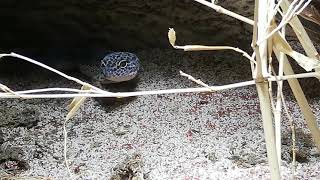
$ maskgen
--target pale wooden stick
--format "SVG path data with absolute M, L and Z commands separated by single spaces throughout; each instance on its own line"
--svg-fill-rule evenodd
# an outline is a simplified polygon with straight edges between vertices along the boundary
M 0 90 L 1 90 L 5 92 L 7 92 L 20 97 L 21 98 L 18 92 L 17 94 L 16 92 L 12 90 L 8 87 L 7 86 L 0 83 Z
M 283 17 L 279 25 L 274 29 L 273 30 L 273 31 L 268 34 L 262 39 L 257 42 L 258 45 L 262 43 L 265 40 L 269 38 L 274 34 L 276 33 L 291 20 L 294 16 L 295 14 L 296 16 L 297 12 L 301 11 L 310 3 L 309 1 L 305 3 L 303 7 L 299 10 L 298 9 L 302 4 L 303 0 L 301 0 L 298 5 L 296 5 L 292 11 L 288 11 Z M 293 4 L 295 3 L 291 3 L 290 7 Z
M 244 22 L 248 24 L 254 25 L 253 24 L 255 23 L 250 19 L 245 17 L 228 10 L 224 8 L 213 3 L 211 3 L 205 0 L 193 0 L 195 1 L 202 4 L 207 6 L 215 10 L 219 13 L 221 13 L 227 15 Z
M 180 70 L 180 75 L 186 77 L 192 81 L 204 87 L 208 88 L 208 90 L 213 91 L 215 90 L 213 89 L 211 89 L 213 88 L 203 82 L 199 79 L 196 79 L 192 76 L 181 71 Z
M 50 92 L 54 92 L 56 91 L 61 92 L 59 91 L 66 92 L 83 93 L 101 93 L 100 91 L 92 90 L 93 89 L 87 90 L 82 90 L 70 88 L 46 88 L 42 89 L 37 89 L 27 90 L 19 91 L 15 91 L 16 94 L 31 94 L 35 93 Z M 108 93 L 110 92 L 104 91 Z M 0 97 L 1 99 L 1 94 Z
M 313 0 L 308 0 L 303 6 L 302 8 L 301 8 L 295 13 L 296 15 L 301 13 L 311 2 Z
M 256 55 L 257 68 L 256 85 L 259 98 L 260 102 L 260 107 L 262 116 L 266 145 L 269 165 L 271 174 L 271 178 L 274 180 L 280 180 L 280 172 L 275 141 L 275 137 L 273 125 L 273 121 L 271 108 L 270 97 L 268 91 L 268 82 L 265 78 L 267 73 L 267 41 L 263 42 L 260 46 L 257 46 L 257 40 L 262 39 L 267 34 L 266 28 L 268 21 L 268 12 L 266 8 L 268 4 L 268 1 L 263 1 L 255 0 L 255 15 L 254 13 L 255 18 L 253 39 L 253 45 Z
M 66 126 L 68 119 L 65 119 L 63 126 L 64 142 L 63 146 L 64 146 L 63 152 L 65 164 L 66 166 L 66 168 L 70 177 L 71 179 L 72 177 L 72 173 L 70 169 L 69 164 L 67 157 L 67 140 L 68 136 L 67 135 L 67 131 Z
M 278 86 L 277 89 L 276 105 L 274 114 L 275 122 L 275 133 L 277 149 L 278 158 L 279 162 L 278 162 L 281 169 L 281 119 L 282 105 L 282 101 L 281 97 L 282 93 L 283 81 L 281 80 L 276 82 Z M 282 53 L 280 54 L 279 65 L 278 75 L 281 79 L 283 76 L 283 63 L 284 53 Z M 285 37 L 286 26 L 285 25 L 282 29 L 281 33 L 282 37 L 286 38 Z M 269 50 L 272 51 L 272 50 L 273 49 Z M 283 103 L 285 103 L 284 101 Z M 274 73 L 275 75 L 275 72 Z
M 242 55 L 248 59 L 253 63 L 255 64 L 256 63 L 255 61 L 249 54 L 242 50 L 241 49 L 229 46 L 212 46 L 194 45 L 186 45 L 182 46 L 172 46 L 176 49 L 183 49 L 185 51 L 207 51 L 224 50 L 232 50 L 237 52 L 242 53 Z
M 296 140 L 295 125 L 294 121 L 290 114 L 286 105 L 284 97 L 282 91 L 281 93 L 281 97 L 285 113 L 286 114 L 289 121 L 290 126 L 292 134 L 292 174 L 293 172 L 292 177 L 292 179 L 295 179 L 296 169 Z
M 105 91 L 97 91 L 92 89 L 88 90 L 82 90 L 70 88 L 53 88 L 35 89 L 29 90 L 17 91 L 13 93 L 0 93 L 0 98 L 55 98 L 53 97 L 60 98 L 65 98 L 84 97 L 88 94 L 88 97 L 119 97 L 138 96 L 156 94 L 182 93 L 187 92 L 197 92 L 214 91 L 218 91 L 228 89 L 241 87 L 255 84 L 254 80 L 250 81 L 232 84 L 221 86 L 209 86 L 208 89 L 200 88 L 173 89 L 148 91 L 130 92 L 116 93 Z M 316 77 L 320 76 L 320 72 L 314 72 L 310 73 L 307 73 L 288 75 L 280 77 L 281 76 L 272 76 L 267 79 L 269 81 L 279 81 L 291 79 L 301 78 Z M 69 92 L 69 93 L 73 92 L 77 94 L 39 94 L 37 93 L 50 92 L 54 92 L 56 91 Z M 77 93 L 83 93 L 80 95 Z
M 53 68 L 42 63 L 27 57 L 18 54 L 11 52 L 13 53 L 7 54 L 0 54 L 0 58 L 8 56 L 11 57 L 16 57 L 16 58 L 24 60 L 39 66 L 55 73 L 65 78 L 75 82 L 84 86 L 87 86 L 95 90 L 100 91 L 104 91 L 88 83 L 82 81 L 78 79 L 68 75 Z
M 272 76 L 267 79 L 270 81 L 278 81 L 292 79 L 303 78 L 318 77 L 319 79 L 320 75 L 320 72 L 312 72 L 308 73 L 294 74 L 289 75 L 281 76 L 283 77 L 277 76 Z M 280 52 L 279 50 L 278 52 Z
M 115 93 L 107 92 L 106 90 L 106 93 L 98 91 L 99 92 L 92 94 L 93 93 L 88 93 L 62 94 L 19 94 L 19 96 L 11 94 L 12 93 L 0 93 L 0 98 L 19 98 L 20 96 L 23 98 L 64 98 L 85 97 L 130 97 L 134 96 L 151 95 L 162 94 L 183 93 L 194 93 L 203 92 L 218 91 L 236 88 L 248 86 L 256 84 L 254 80 L 249 80 L 251 81 L 248 81 L 237 83 L 219 86 L 210 86 L 210 89 L 201 87 L 202 88 L 189 88 L 177 89 L 155 90 L 148 91 L 134 92 L 123 92 Z
M 237 52 L 242 53 L 243 56 L 250 60 L 250 62 L 255 64 L 256 63 L 253 57 L 255 56 L 253 54 L 252 58 L 249 54 L 242 50 L 241 49 L 229 46 L 213 46 L 195 45 L 189 45 L 179 46 L 175 45 L 176 39 L 176 34 L 173 28 L 169 28 L 168 35 L 168 37 L 169 41 L 173 48 L 177 49 L 181 49 L 185 51 L 207 51 L 224 50 L 232 50 Z

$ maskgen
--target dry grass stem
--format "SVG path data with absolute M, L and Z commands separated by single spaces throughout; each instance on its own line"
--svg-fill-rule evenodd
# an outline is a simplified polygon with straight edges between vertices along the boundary
M 211 3 L 205 0 L 193 0 L 195 1 L 211 8 L 215 10 L 219 13 L 221 13 L 227 15 L 244 22 L 248 24 L 253 25 L 253 23 L 255 22 L 250 19 L 235 13 L 224 8 L 213 3 Z
M 213 88 L 203 82 L 199 79 L 196 79 L 190 75 L 185 73 L 181 71 L 180 70 L 180 75 L 186 77 L 190 80 L 204 87 L 208 88 L 208 90 L 213 91 L 215 90 L 213 89 L 211 89 Z
M 174 46 L 174 48 L 179 49 L 183 49 L 185 51 L 209 51 L 226 50 L 232 50 L 236 52 L 240 53 L 249 60 L 253 63 L 256 64 L 256 62 L 249 54 L 242 50 L 238 48 L 229 46 L 212 46 L 194 45 L 186 45 L 184 46 Z
M 19 97 L 26 98 L 64 98 L 85 97 L 129 97 L 136 96 L 151 95 L 162 94 L 183 93 L 195 93 L 213 91 L 206 88 L 198 87 L 200 88 L 187 88 L 177 89 L 155 90 L 146 91 L 134 92 L 127 92 L 115 93 L 104 91 L 106 92 L 86 93 L 75 93 L 67 94 L 69 93 L 61 94 L 19 94 L 19 96 L 11 94 L 12 93 L 0 93 L 0 98 L 21 98 Z M 248 81 L 226 85 L 216 86 L 210 86 L 210 89 L 212 89 L 215 91 L 220 91 L 225 90 L 242 87 L 253 85 L 255 84 L 255 80 L 252 80 Z
M 282 103 L 284 104 L 286 102 L 282 102 L 281 95 L 282 96 L 283 81 L 281 79 L 280 82 L 277 78 L 277 88 L 276 105 L 274 114 L 275 120 L 275 131 L 276 141 L 277 151 L 279 162 L 280 168 L 281 166 L 281 123 L 281 117 L 282 107 Z M 280 54 L 279 64 L 279 68 L 278 77 L 281 78 L 283 77 L 283 62 L 285 54 L 283 53 Z M 282 29 L 281 34 L 282 37 L 285 38 L 286 27 L 285 25 Z M 272 70 L 274 75 L 276 75 L 276 74 L 271 64 L 271 70 Z M 272 53 L 272 46 L 270 50 Z M 280 5 L 280 1 L 278 4 Z
M 294 5 L 296 1 L 296 0 L 289 6 L 289 7 L 288 11 L 284 15 L 281 21 L 277 27 L 271 32 L 268 34 L 263 38 L 256 43 L 259 45 L 264 41 L 269 38 L 277 32 L 291 20 L 291 19 L 302 11 L 303 11 L 306 6 L 310 3 L 310 0 L 304 3 L 305 4 L 301 7 L 302 3 L 303 5 L 304 0 L 299 1 L 299 4 L 295 6 Z
M 292 176 L 293 178 L 291 179 L 295 179 L 296 167 L 296 138 L 295 127 L 295 123 L 292 117 L 289 112 L 287 105 L 286 105 L 284 97 L 282 91 L 281 93 L 281 100 L 282 100 L 285 113 L 289 121 L 290 126 L 291 130 L 292 146 Z
M 12 94 L 21 98 L 19 94 L 20 93 L 17 93 L 12 90 L 8 87 L 6 85 L 0 84 L 0 91 L 1 89 L 4 93 L 5 92 Z
M 66 92 L 83 93 L 100 93 L 100 91 L 92 90 L 93 89 L 87 90 L 82 90 L 71 88 L 46 88 L 42 89 L 37 89 L 27 90 L 19 91 L 15 91 L 15 93 L 19 95 L 20 94 L 31 94 L 35 93 L 52 92 Z M 0 93 L 0 94 L 4 94 L 5 93 Z M 107 90 L 106 92 L 108 93 Z
M 181 49 L 185 51 L 208 51 L 225 50 L 233 50 L 233 51 L 241 53 L 242 55 L 251 61 L 251 63 L 257 64 L 256 63 L 256 62 L 253 57 L 252 58 L 249 54 L 242 50 L 241 49 L 229 46 L 212 46 L 194 45 L 189 45 L 179 46 L 175 45 L 176 38 L 176 34 L 173 28 L 169 28 L 168 34 L 168 38 L 171 45 L 176 49 Z
M 24 60 L 39 66 L 57 74 L 65 78 L 75 82 L 84 86 L 88 86 L 95 90 L 100 91 L 104 91 L 88 83 L 82 81 L 78 79 L 71 76 L 67 75 L 66 74 L 55 69 L 42 63 L 27 57 L 14 53 L 9 53 L 11 54 L 0 54 L 0 58 L 5 57 L 13 57 Z
M 150 91 L 130 92 L 116 93 L 105 91 L 98 91 L 90 89 L 91 90 L 82 90 L 70 88 L 47 88 L 43 89 L 37 89 L 20 91 L 16 91 L 15 94 L 11 93 L 0 93 L 0 98 L 63 98 L 86 97 L 126 97 L 135 96 L 150 95 L 161 94 L 182 93 L 202 92 L 211 91 L 207 88 L 192 88 L 178 89 L 156 90 Z M 266 79 L 269 81 L 277 81 L 293 79 L 299 78 L 320 77 L 320 72 L 312 72 L 310 73 L 305 73 L 289 75 L 281 76 L 283 77 L 277 76 L 272 76 Z M 238 83 L 226 85 L 218 86 L 210 86 L 210 90 L 219 91 L 224 90 L 241 87 L 255 84 L 254 80 L 248 81 L 242 83 Z M 45 92 L 55 92 L 58 91 L 66 92 L 68 93 L 58 94 L 51 93 L 49 94 L 38 94 Z
M 279 81 L 293 79 L 306 78 L 315 77 L 319 77 L 320 75 L 320 73 L 318 72 L 311 72 L 309 73 L 293 74 L 292 75 L 276 76 L 272 76 L 267 79 L 270 81 Z
M 68 160 L 67 155 L 67 141 L 68 139 L 66 126 L 68 119 L 66 118 L 63 125 L 64 142 L 63 147 L 64 147 L 63 149 L 63 153 L 65 165 L 68 172 L 70 178 L 72 177 L 72 173 L 70 169 Z

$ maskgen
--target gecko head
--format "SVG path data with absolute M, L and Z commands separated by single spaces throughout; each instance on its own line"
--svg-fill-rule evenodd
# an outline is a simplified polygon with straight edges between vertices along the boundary
M 100 66 L 103 73 L 104 78 L 107 80 L 114 82 L 119 82 L 128 81 L 134 78 L 138 73 L 140 66 L 139 60 L 137 56 L 135 54 L 127 52 L 114 52 L 105 56 L 101 61 L 101 66 Z

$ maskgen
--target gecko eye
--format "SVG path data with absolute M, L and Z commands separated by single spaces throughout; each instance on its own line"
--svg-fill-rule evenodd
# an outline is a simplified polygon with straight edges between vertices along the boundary
M 123 60 L 119 62 L 118 65 L 119 68 L 125 68 L 127 66 L 128 62 L 125 60 Z

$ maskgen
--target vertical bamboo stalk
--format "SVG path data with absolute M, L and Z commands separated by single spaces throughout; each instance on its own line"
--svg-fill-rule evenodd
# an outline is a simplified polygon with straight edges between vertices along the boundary
M 267 69 L 268 53 L 267 49 L 268 45 L 267 41 L 264 42 L 258 47 L 256 43 L 258 39 L 264 38 L 267 33 L 268 12 L 267 10 L 268 4 L 268 0 L 255 0 L 254 24 L 253 35 L 253 40 L 252 45 L 255 51 L 256 55 L 257 68 L 256 73 L 257 71 L 256 78 L 256 86 L 260 102 L 260 106 L 262 117 L 266 145 L 267 151 L 268 160 L 271 174 L 271 178 L 274 180 L 280 180 L 280 171 L 279 166 L 276 146 L 275 141 L 275 136 L 273 124 L 273 119 L 271 107 L 271 103 L 269 94 L 268 89 L 268 81 L 264 78 L 266 78 L 265 73 L 267 73 L 266 69 Z
M 277 150 L 278 160 L 279 165 L 281 168 L 281 120 L 282 104 L 281 95 L 282 93 L 283 81 L 278 81 L 280 82 L 277 82 L 278 87 L 277 90 L 277 100 L 274 114 L 275 122 L 275 133 Z M 283 53 L 280 54 L 279 65 L 279 70 L 278 75 L 280 79 L 282 78 L 283 74 L 283 59 L 285 54 Z M 282 29 L 281 35 L 285 38 L 285 33 L 286 27 L 285 25 Z M 272 47 L 271 50 L 272 52 Z
M 275 139 L 273 124 L 272 120 L 273 121 L 271 108 L 269 95 L 268 90 L 268 83 L 267 81 L 260 83 L 258 83 L 256 85 L 260 102 L 260 107 L 262 115 L 263 125 L 264 131 L 267 150 L 268 160 L 269 165 L 271 174 L 271 179 L 274 180 L 280 180 L 280 172 L 277 154 Z

